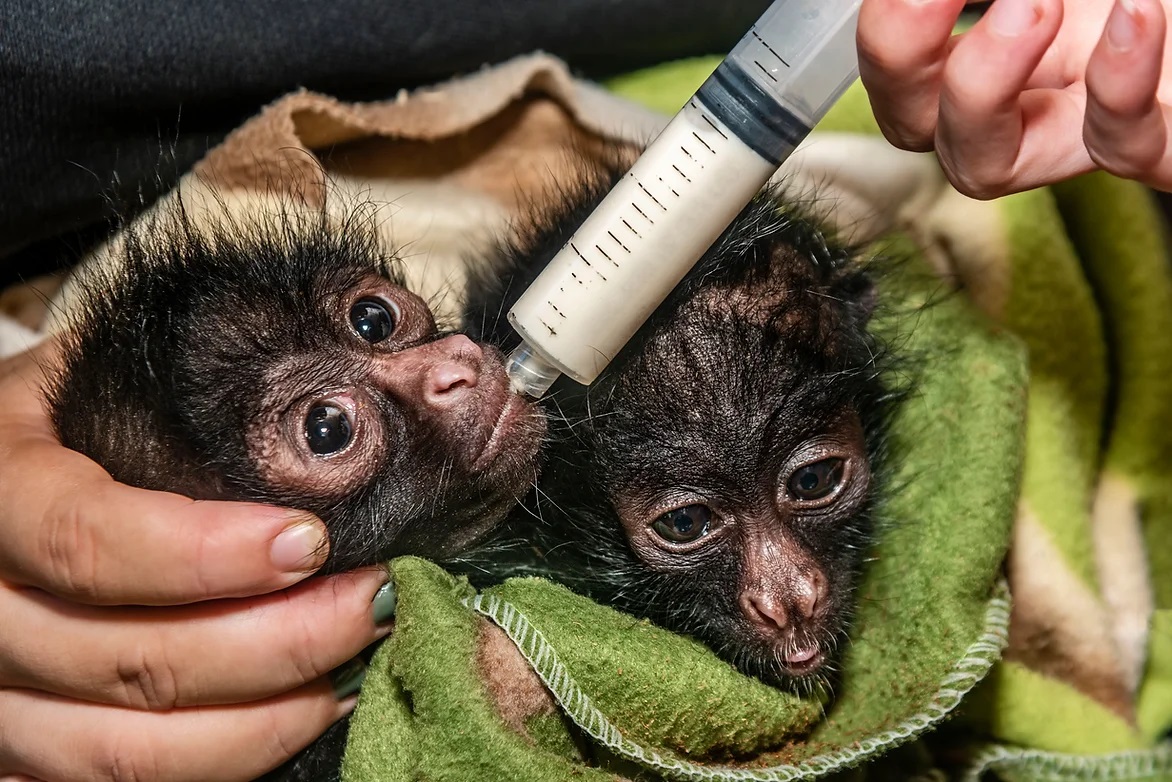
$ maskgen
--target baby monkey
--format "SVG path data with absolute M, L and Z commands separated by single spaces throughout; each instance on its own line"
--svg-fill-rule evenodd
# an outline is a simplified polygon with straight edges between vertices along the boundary
M 344 224 L 333 224 L 324 213 L 288 210 L 261 219 L 226 217 L 197 222 L 178 200 L 151 219 L 126 228 L 106 258 L 80 274 L 68 313 L 63 366 L 48 394 L 50 413 L 63 443 L 102 464 L 118 481 L 145 488 L 178 492 L 199 499 L 235 499 L 267 502 L 317 513 L 329 530 L 330 552 L 322 572 L 339 572 L 409 553 L 435 558 L 460 552 L 500 522 L 535 478 L 537 452 L 546 427 L 540 411 L 510 390 L 499 351 L 458 334 L 439 334 L 428 303 L 406 288 L 396 260 L 385 253 L 360 211 Z
M 823 681 L 846 637 L 858 575 L 871 540 L 879 462 L 893 397 L 883 380 L 883 352 L 867 328 L 876 300 L 872 279 L 852 250 L 830 244 L 817 229 L 765 192 L 747 207 L 590 388 L 562 382 L 548 399 L 551 431 L 539 484 L 509 520 L 501 539 L 458 566 L 478 582 L 515 574 L 540 574 L 622 610 L 698 638 L 742 671 L 770 683 L 810 686 Z M 591 211 L 621 171 L 608 171 L 546 215 L 518 247 L 504 250 L 503 262 L 513 272 L 471 304 L 469 322 L 479 337 L 508 349 L 518 342 L 502 316 Z

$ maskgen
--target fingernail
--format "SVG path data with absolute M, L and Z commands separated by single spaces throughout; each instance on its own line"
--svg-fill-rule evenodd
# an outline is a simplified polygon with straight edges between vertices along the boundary
M 1133 0 L 1117 0 L 1109 17 L 1106 29 L 1106 38 L 1111 47 L 1120 52 L 1127 52 L 1135 46 L 1139 37 L 1140 30 L 1137 9 Z
M 333 688 L 333 693 L 336 700 L 341 701 L 353 695 L 359 691 L 367 671 L 367 666 L 360 659 L 355 658 L 335 669 L 329 674 Z
M 324 527 L 318 519 L 300 514 L 294 517 L 296 521 L 284 529 L 273 541 L 270 552 L 271 560 L 275 566 L 283 571 L 307 572 L 315 570 L 322 564 L 328 551 L 327 540 Z
M 397 596 L 393 582 L 389 581 L 379 588 L 372 601 L 373 622 L 378 626 L 382 626 L 394 619 L 396 608 Z
M 1004 37 L 1017 37 L 1029 30 L 1039 20 L 1039 12 L 1033 0 L 995 0 L 987 14 L 989 24 L 993 31 Z

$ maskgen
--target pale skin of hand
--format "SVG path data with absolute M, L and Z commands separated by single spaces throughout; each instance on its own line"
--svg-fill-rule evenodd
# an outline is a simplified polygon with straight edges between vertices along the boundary
M 963 194 L 986 199 L 1053 183 L 1099 168 L 1165 190 L 1172 190 L 1172 152 L 1168 142 L 1172 110 L 1172 63 L 1165 22 L 1172 3 L 1159 0 L 996 0 L 974 27 L 960 35 L 951 35 L 966 0 L 862 0 L 858 33 L 861 77 L 884 135 L 897 146 L 916 151 L 935 150 L 949 179 Z
M 248 503 L 202 502 L 118 484 L 94 462 L 59 445 L 42 404 L 43 368 L 58 359 L 58 346 L 52 341 L 34 351 L 0 363 L 0 780 L 249 780 L 282 763 L 354 707 L 354 697 L 339 701 L 326 674 L 390 631 L 374 624 L 370 602 L 387 577 L 382 568 L 305 581 L 325 558 L 324 527 L 313 515 Z

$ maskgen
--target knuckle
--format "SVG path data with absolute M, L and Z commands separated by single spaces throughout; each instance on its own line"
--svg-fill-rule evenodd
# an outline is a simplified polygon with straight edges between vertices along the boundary
M 1161 154 L 1133 154 L 1121 155 L 1117 153 L 1107 154 L 1101 154 L 1091 148 L 1090 153 L 1092 161 L 1102 169 L 1120 178 L 1142 180 L 1154 170 L 1163 158 Z
M 893 136 L 885 134 L 890 142 L 895 146 L 901 149 L 912 152 L 929 152 L 935 149 L 934 134 L 929 130 L 904 129 Z
M 880 117 L 880 112 L 876 111 L 876 119 L 885 138 L 895 147 L 912 152 L 928 152 L 934 149 L 935 133 L 934 122 L 914 123 L 895 120 L 890 117 Z
M 1116 176 L 1129 179 L 1143 179 L 1159 166 L 1167 155 L 1167 143 L 1163 132 L 1154 137 L 1143 134 L 1140 128 L 1134 128 L 1125 138 L 1099 128 L 1088 128 L 1088 132 L 1084 133 L 1084 144 L 1093 163 L 1100 168 Z
M 179 696 L 178 679 L 174 667 L 169 663 L 160 643 L 149 646 L 141 646 L 118 660 L 116 670 L 123 702 L 130 707 L 151 711 L 168 711 L 181 705 Z
M 330 663 L 330 649 L 323 646 L 318 630 L 319 626 L 338 627 L 339 613 L 335 608 L 324 622 L 319 619 L 314 611 L 297 610 L 291 603 L 292 597 L 286 595 L 287 614 L 296 618 L 294 627 L 285 629 L 283 636 L 288 643 L 287 649 L 291 669 L 296 672 L 296 679 L 290 683 L 295 686 L 312 681 L 328 673 L 332 667 Z M 336 591 L 332 596 L 336 598 Z
M 282 763 L 291 758 L 303 749 L 304 742 L 290 735 L 288 727 L 283 725 L 276 715 L 270 712 L 269 717 L 270 726 L 265 734 L 268 738 L 266 753 L 270 762 Z
M 125 731 L 113 734 L 99 743 L 95 750 L 93 768 L 95 777 L 100 780 L 108 780 L 112 782 L 152 782 L 162 777 L 158 759 L 146 739 L 137 734 Z
M 67 498 L 60 498 L 52 502 L 40 528 L 40 559 L 47 571 L 43 576 L 48 579 L 48 588 L 87 602 L 93 602 L 100 596 L 101 590 L 99 570 L 99 541 L 78 503 Z
M 958 165 L 952 162 L 947 162 L 942 156 L 941 163 L 947 177 L 957 191 L 970 198 L 985 201 L 994 199 L 1004 195 L 1010 191 L 1011 181 L 1008 175 L 996 174 L 986 171 L 981 171 Z

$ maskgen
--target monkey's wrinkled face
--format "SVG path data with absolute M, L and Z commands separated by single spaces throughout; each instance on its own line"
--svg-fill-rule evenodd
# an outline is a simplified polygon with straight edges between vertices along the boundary
M 500 521 L 535 478 L 536 455 L 544 432 L 544 419 L 536 407 L 511 391 L 500 352 L 459 335 L 439 336 L 429 308 L 418 296 L 378 274 L 352 272 L 347 278 L 309 281 L 299 297 L 264 301 L 267 309 L 252 319 L 255 360 L 238 354 L 241 381 L 258 387 L 237 389 L 246 404 L 238 407 L 246 451 L 255 475 L 233 476 L 277 502 L 319 513 L 331 531 L 331 554 L 326 570 L 341 570 L 409 552 L 434 557 L 458 551 L 480 537 Z
M 810 336 L 777 329 L 712 303 L 695 302 L 679 311 L 669 328 L 644 345 L 641 357 L 624 367 L 596 429 L 603 483 L 634 555 L 648 572 L 631 585 L 644 614 L 673 629 L 695 635 L 746 672 L 773 683 L 820 680 L 846 636 L 857 575 L 870 532 L 871 475 L 866 438 L 859 412 L 875 389 L 866 380 L 838 370 L 822 350 L 811 350 Z
M 797 442 L 762 443 L 762 466 L 743 473 L 714 469 L 681 485 L 662 475 L 657 481 L 645 470 L 645 481 L 616 495 L 613 501 L 633 551 L 644 564 L 662 574 L 672 586 L 671 611 L 691 610 L 699 619 L 688 630 L 718 648 L 735 649 L 736 664 L 769 681 L 813 675 L 834 655 L 848 617 L 854 569 L 838 561 L 833 545 L 857 546 L 849 530 L 867 499 L 870 477 L 861 430 L 854 415 L 846 412 L 841 419 Z M 686 474 L 675 449 L 664 442 L 662 468 Z M 677 444 L 687 450 L 712 449 L 712 442 L 702 443 L 682 431 Z
M 386 280 L 371 276 L 352 289 L 328 297 L 320 303 L 323 317 L 316 333 L 327 336 L 320 346 L 275 364 L 268 375 L 256 425 L 250 432 L 261 471 L 269 482 L 321 496 L 343 497 L 371 481 L 401 451 L 419 448 L 422 433 L 435 442 L 460 443 L 447 454 L 451 469 L 469 475 L 497 473 L 513 454 L 502 454 L 500 446 L 519 424 L 519 412 L 529 405 L 510 392 L 498 351 L 480 347 L 463 335 L 439 336 L 427 305 L 414 294 Z

